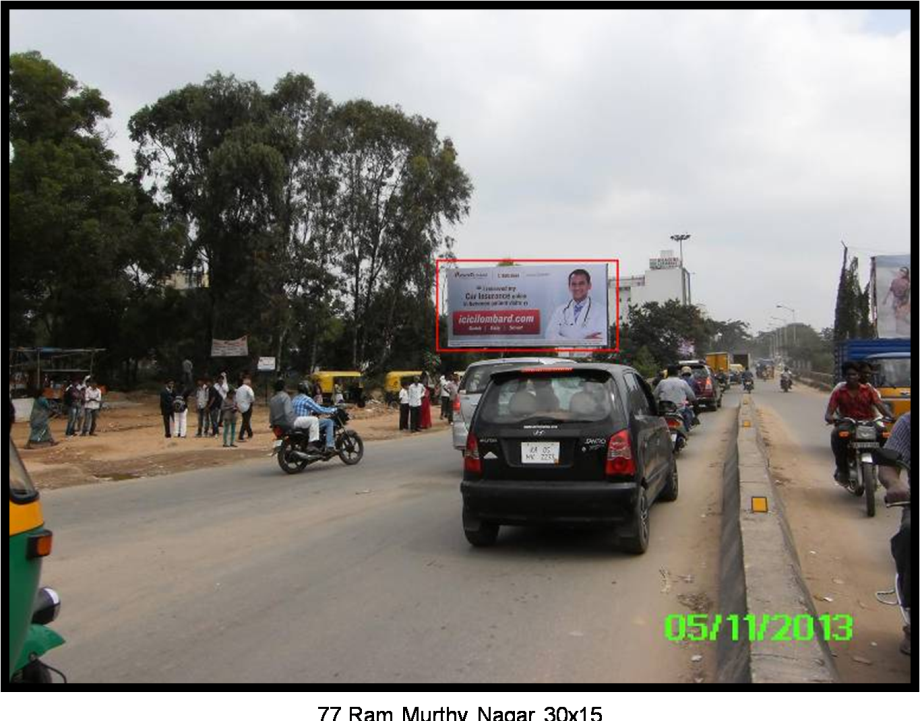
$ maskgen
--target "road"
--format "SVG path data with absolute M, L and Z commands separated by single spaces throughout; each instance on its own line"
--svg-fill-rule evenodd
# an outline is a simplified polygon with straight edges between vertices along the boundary
M 832 476 L 835 461 L 830 449 L 829 428 L 823 420 L 829 394 L 799 384 L 789 393 L 782 393 L 776 381 L 759 381 L 753 398 L 761 413 L 769 450 L 771 465 L 779 484 L 805 577 L 819 613 L 850 614 L 854 620 L 854 635 L 852 641 L 831 643 L 842 681 L 851 682 L 908 682 L 910 678 L 910 659 L 897 651 L 901 636 L 901 618 L 897 609 L 879 605 L 874 592 L 893 587 L 894 566 L 889 549 L 889 540 L 899 526 L 900 509 L 887 509 L 882 502 L 883 491 L 879 491 L 877 516 L 871 519 L 866 516 L 864 499 L 855 498 L 834 483 Z
M 460 526 L 460 456 L 445 433 L 368 444 L 364 462 L 350 469 L 336 461 L 287 477 L 271 459 L 167 476 L 43 492 L 46 522 L 55 532 L 55 552 L 45 565 L 44 582 L 59 590 L 64 606 L 55 627 L 68 641 L 54 652 L 54 663 L 74 681 L 217 682 L 565 682 L 708 681 L 715 677 L 715 648 L 669 643 L 662 632 L 666 615 L 708 610 L 717 597 L 721 464 L 734 412 L 707 413 L 680 460 L 680 500 L 652 507 L 650 551 L 637 558 L 614 549 L 610 532 L 504 528 L 495 548 L 475 550 L 466 543 Z M 726 407 L 738 404 L 736 393 L 726 396 Z

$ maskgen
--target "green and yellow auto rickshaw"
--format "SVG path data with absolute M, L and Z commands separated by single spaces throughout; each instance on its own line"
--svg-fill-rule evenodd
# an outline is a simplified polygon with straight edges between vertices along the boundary
M 883 401 L 892 409 L 893 414 L 896 419 L 910 410 L 912 381 L 911 374 L 911 352 L 890 352 L 870 355 L 863 360 L 870 362 L 874 369 L 872 383 L 879 392 Z
M 388 406 L 398 409 L 399 405 L 399 395 L 402 385 L 403 379 L 410 379 L 422 376 L 422 371 L 419 370 L 415 371 L 392 371 L 386 374 L 384 386 L 385 400 Z
M 46 652 L 64 643 L 64 639 L 46 625 L 57 618 L 60 608 L 60 599 L 53 589 L 39 587 L 42 559 L 50 554 L 52 546 L 52 532 L 45 529 L 39 494 L 35 489 L 12 441 L 8 439 L 9 449 L 9 546 L 8 568 L 9 589 L 8 636 L 9 679 L 11 683 L 51 682 L 51 671 L 40 659 Z
M 364 385 L 362 373 L 357 371 L 319 371 L 310 376 L 311 381 L 319 385 L 323 395 L 324 404 L 329 405 L 337 402 L 336 395 L 337 386 L 344 402 L 353 403 L 360 407 L 364 407 Z

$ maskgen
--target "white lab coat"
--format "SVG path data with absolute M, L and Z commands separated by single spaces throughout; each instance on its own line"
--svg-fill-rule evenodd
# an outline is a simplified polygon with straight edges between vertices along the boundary
M 601 346 L 605 344 L 608 330 L 607 325 L 607 310 L 603 305 L 596 302 L 589 295 L 576 321 L 574 315 L 574 300 L 570 300 L 565 304 L 556 308 L 551 317 L 547 329 L 547 339 L 552 341 L 567 340 L 588 340 L 590 344 Z M 601 335 L 597 338 L 587 338 L 596 333 Z

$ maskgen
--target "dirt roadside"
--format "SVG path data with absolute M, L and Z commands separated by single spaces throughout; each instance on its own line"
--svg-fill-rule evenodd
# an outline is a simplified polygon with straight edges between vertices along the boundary
M 103 410 L 98 419 L 96 436 L 65 437 L 66 419 L 58 418 L 51 421 L 51 430 L 57 445 L 35 449 L 25 449 L 30 429 L 26 421 L 14 424 L 11 436 L 37 488 L 52 489 L 93 483 L 163 475 L 207 467 L 223 465 L 270 454 L 273 438 L 268 429 L 268 409 L 264 401 L 256 405 L 252 421 L 255 437 L 233 448 L 224 448 L 220 437 L 197 438 L 197 413 L 189 410 L 187 438 L 164 438 L 158 398 L 152 395 L 111 393 L 105 400 L 116 406 Z M 348 427 L 357 431 L 365 441 L 398 439 L 409 441 L 410 435 L 398 430 L 398 412 L 377 404 L 371 404 L 364 409 L 349 407 L 351 419 Z M 433 427 L 422 434 L 446 431 L 450 426 L 437 418 L 438 410 L 433 408 Z

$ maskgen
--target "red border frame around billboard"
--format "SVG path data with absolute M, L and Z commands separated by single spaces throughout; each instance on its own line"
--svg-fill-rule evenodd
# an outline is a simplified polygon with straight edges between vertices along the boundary
M 620 272 L 619 259 L 524 259 L 510 258 L 462 259 L 436 258 L 436 322 L 435 327 L 436 353 L 489 352 L 518 353 L 531 353 L 535 351 L 564 352 L 600 352 L 619 353 L 620 328 L 619 323 L 619 286 Z M 616 290 L 615 313 L 615 348 L 578 347 L 574 348 L 544 347 L 512 348 L 441 348 L 440 343 L 439 330 L 440 308 L 440 263 L 450 264 L 459 263 L 499 263 L 502 262 L 539 263 L 615 263 Z

